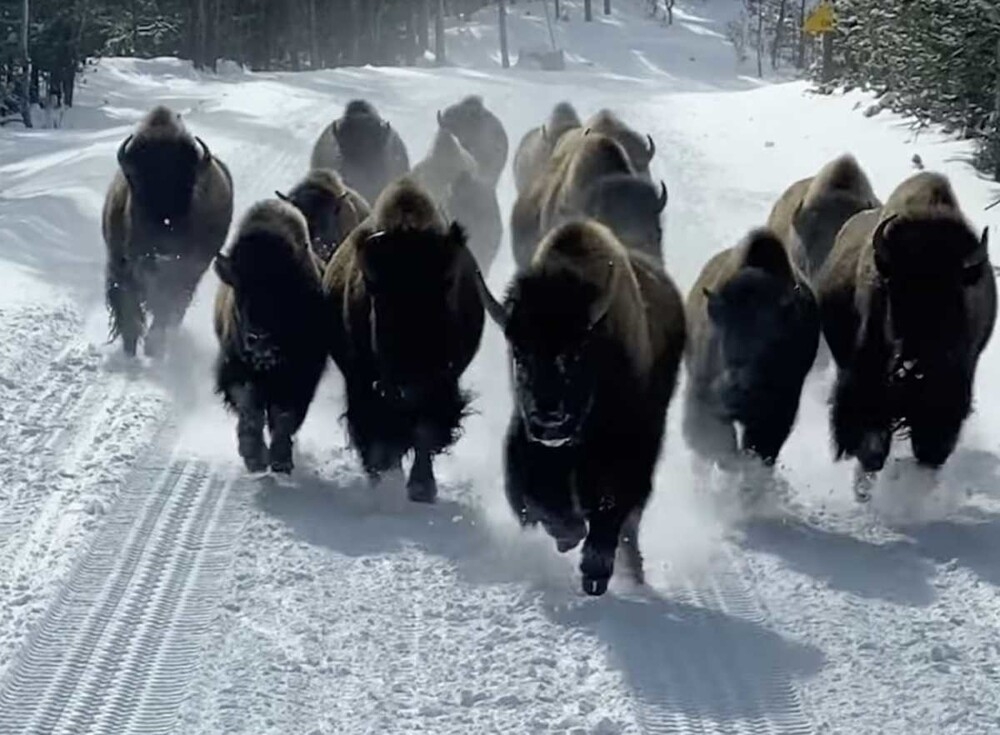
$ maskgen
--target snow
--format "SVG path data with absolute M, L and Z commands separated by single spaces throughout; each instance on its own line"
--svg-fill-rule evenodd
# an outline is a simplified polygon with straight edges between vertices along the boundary
M 672 28 L 647 19 L 636 0 L 615 0 L 615 15 L 583 24 L 581 2 L 564 1 L 571 20 L 556 27 L 569 64 L 564 73 L 500 69 L 492 11 L 449 29 L 450 68 L 352 69 L 296 74 L 255 74 L 228 65 L 209 75 L 173 59 L 108 59 L 87 67 L 77 103 L 59 130 L 2 131 L 0 152 L 0 601 L 0 732 L 329 733 L 935 732 L 982 733 L 1000 729 L 1000 491 L 1000 420 L 993 415 L 1000 348 L 991 344 L 980 366 L 975 412 L 937 486 L 908 463 L 903 445 L 868 507 L 853 503 L 849 465 L 832 463 L 825 410 L 831 374 L 810 377 L 797 426 L 780 463 L 791 497 L 771 509 L 747 509 L 722 487 L 699 487 L 679 431 L 680 400 L 671 409 L 666 446 L 641 532 L 651 586 L 641 591 L 616 580 L 605 598 L 579 596 L 575 554 L 559 557 L 541 532 L 519 532 L 503 497 L 499 447 L 510 409 L 502 336 L 490 325 L 466 381 L 477 397 L 463 439 L 438 465 L 443 497 L 434 507 L 414 506 L 394 482 L 369 490 L 344 438 L 340 378 L 331 366 L 298 442 L 298 469 L 291 479 L 245 478 L 236 461 L 234 423 L 211 393 L 213 275 L 209 272 L 166 361 L 129 364 L 106 342 L 100 209 L 118 145 L 148 106 L 169 103 L 234 171 L 238 211 L 302 176 L 314 137 L 351 97 L 366 96 L 394 123 L 416 160 L 434 133 L 434 111 L 468 93 L 480 93 L 506 124 L 512 146 L 562 98 L 585 114 L 609 106 L 658 142 L 652 173 L 670 186 L 664 238 L 667 267 L 685 290 L 709 256 L 762 222 L 783 188 L 845 150 L 858 156 L 881 196 L 912 171 L 912 155 L 950 176 L 967 213 L 978 226 L 996 224 L 997 187 L 973 173 L 969 144 L 885 112 L 866 119 L 867 94 L 815 96 L 803 82 L 759 81 L 724 41 L 724 27 L 739 3 L 717 0 L 680 2 Z M 511 49 L 546 47 L 549 39 L 538 2 L 519 2 L 511 8 Z M 488 279 L 497 290 L 514 268 L 506 243 Z M 514 186 L 509 169 L 500 184 L 501 206 L 509 212 Z

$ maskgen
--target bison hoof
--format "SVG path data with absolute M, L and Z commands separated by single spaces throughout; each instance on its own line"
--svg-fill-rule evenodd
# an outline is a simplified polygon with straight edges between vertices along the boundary
M 291 459 L 280 459 L 278 460 L 272 459 L 270 466 L 272 472 L 283 474 L 290 474 L 293 469 L 293 463 Z
M 594 596 L 601 596 L 607 591 L 609 580 L 606 578 L 598 578 L 584 577 L 582 581 L 582 586 L 583 590 L 587 595 Z
M 433 479 L 416 482 L 412 481 L 407 484 L 407 491 L 409 499 L 415 502 L 432 503 L 436 500 L 438 491 L 436 483 Z
M 149 358 L 154 359 L 159 357 L 163 354 L 165 341 L 165 336 L 159 332 L 152 332 L 146 335 L 144 342 L 144 354 Z
M 556 541 L 557 552 L 562 553 L 566 553 L 577 547 L 580 543 L 580 539 L 574 538 L 558 538 Z
M 137 344 L 138 340 L 135 338 L 127 338 L 123 340 L 123 350 L 126 356 L 130 358 L 135 358 L 137 351 Z
M 263 458 L 258 456 L 245 456 L 243 461 L 248 472 L 253 473 L 259 473 L 267 471 L 268 466 L 267 461 Z

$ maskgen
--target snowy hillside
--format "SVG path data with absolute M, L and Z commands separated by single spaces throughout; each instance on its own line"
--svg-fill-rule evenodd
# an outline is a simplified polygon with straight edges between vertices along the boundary
M 520 533 L 503 499 L 499 443 L 510 412 L 503 337 L 490 325 L 467 379 L 476 410 L 454 452 L 441 460 L 442 498 L 432 507 L 409 503 L 402 488 L 370 491 L 344 434 L 341 380 L 331 366 L 297 444 L 297 470 L 289 480 L 246 478 L 236 455 L 234 422 L 211 393 L 211 301 L 218 281 L 209 272 L 164 364 L 129 364 L 107 340 L 100 213 L 118 145 L 149 106 L 170 104 L 234 171 L 237 212 L 303 175 L 315 136 L 353 97 L 367 97 L 399 130 L 414 160 L 424 155 L 435 129 L 435 110 L 475 92 L 502 118 L 513 145 L 562 98 L 585 114 L 609 106 L 657 143 L 651 172 L 670 186 L 663 241 L 668 269 L 686 291 L 708 257 L 763 222 L 781 190 L 845 150 L 856 154 L 882 197 L 913 170 L 912 156 L 951 177 L 966 212 L 978 226 L 1000 224 L 1000 209 L 983 210 L 999 193 L 968 167 L 968 145 L 886 114 L 864 118 L 865 95 L 815 97 L 804 82 L 764 83 L 736 63 L 723 31 L 737 4 L 728 0 L 681 0 L 671 28 L 646 19 L 640 0 L 616 0 L 616 13 L 585 27 L 580 0 L 564 0 L 571 19 L 557 28 L 569 65 L 560 73 L 500 69 L 492 12 L 448 31 L 453 68 L 364 68 L 296 74 L 198 73 L 181 61 L 110 59 L 89 67 L 62 130 L 0 131 L 0 651 L 0 733 L 338 734 L 343 733 L 984 733 L 1000 731 L 1000 417 L 1000 347 L 994 341 L 980 365 L 975 412 L 937 488 L 903 459 L 888 469 L 871 506 L 854 504 L 849 465 L 832 463 L 825 406 L 832 375 L 810 378 L 795 431 L 781 458 L 790 496 L 781 506 L 750 514 L 725 492 L 696 487 L 679 428 L 681 401 L 674 400 L 654 494 L 641 530 L 650 588 L 641 592 L 617 581 L 605 597 L 587 600 L 578 593 L 577 553 L 559 557 L 543 533 Z M 519 1 L 510 11 L 513 50 L 549 43 L 540 3 Z M 488 280 L 499 290 L 513 273 L 507 240 Z M 500 184 L 505 220 L 515 194 L 509 167 Z

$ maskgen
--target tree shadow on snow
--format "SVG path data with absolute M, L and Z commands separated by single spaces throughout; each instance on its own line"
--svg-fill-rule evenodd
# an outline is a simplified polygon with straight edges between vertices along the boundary
M 607 644 L 610 658 L 619 666 L 650 716 L 668 718 L 671 713 L 722 723 L 745 721 L 760 722 L 796 707 L 794 683 L 817 674 L 826 659 L 818 648 L 788 640 L 754 622 L 709 609 L 673 602 L 652 593 L 639 600 L 609 596 L 593 602 L 550 606 L 552 620 L 591 632 Z
M 870 599 L 881 599 L 892 603 L 916 607 L 929 606 L 936 597 L 929 580 L 934 571 L 932 563 L 914 553 L 913 544 L 901 541 L 875 544 L 845 534 L 823 529 L 805 523 L 783 520 L 765 520 L 748 523 L 745 527 L 743 545 L 762 552 L 777 555 L 791 568 L 825 583 L 832 588 Z

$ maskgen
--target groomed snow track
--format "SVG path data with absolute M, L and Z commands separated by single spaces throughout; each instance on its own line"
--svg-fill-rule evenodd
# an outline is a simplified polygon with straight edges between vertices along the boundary
M 0 687 L 0 733 L 145 733 L 171 732 L 184 690 L 197 663 L 199 637 L 212 621 L 220 575 L 228 563 L 238 521 L 229 502 L 234 476 L 215 473 L 207 463 L 159 452 L 166 462 L 148 462 L 136 469 L 122 491 L 119 502 L 12 665 Z M 154 446 L 167 446 L 168 431 Z

